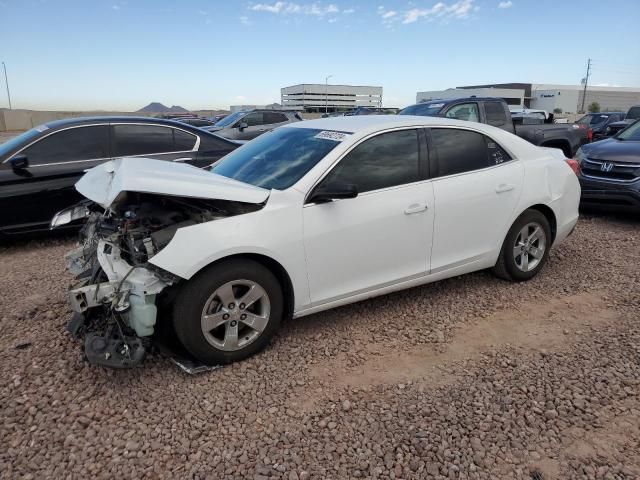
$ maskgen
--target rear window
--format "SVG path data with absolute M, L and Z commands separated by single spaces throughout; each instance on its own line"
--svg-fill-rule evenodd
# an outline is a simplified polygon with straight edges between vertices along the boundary
M 504 126 L 507 122 L 507 118 L 503 104 L 499 102 L 493 101 L 487 101 L 484 105 L 486 118 L 489 125 L 496 126 Z
M 442 102 L 438 102 L 434 103 L 432 102 L 430 103 L 421 103 L 407 107 L 399 112 L 400 115 L 406 115 L 429 116 L 435 116 L 441 111 L 445 104 Z

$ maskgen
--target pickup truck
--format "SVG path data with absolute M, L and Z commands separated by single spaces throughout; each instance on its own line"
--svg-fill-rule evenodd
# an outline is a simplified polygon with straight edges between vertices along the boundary
M 412 105 L 399 112 L 399 115 L 438 116 L 488 124 L 510 132 L 538 146 L 561 149 L 567 158 L 572 158 L 577 150 L 583 145 L 591 141 L 592 133 L 588 126 L 573 124 L 547 124 L 544 119 L 525 115 L 518 118 L 513 118 L 506 102 L 502 98 L 486 97 L 467 97 L 463 98 L 434 100 Z

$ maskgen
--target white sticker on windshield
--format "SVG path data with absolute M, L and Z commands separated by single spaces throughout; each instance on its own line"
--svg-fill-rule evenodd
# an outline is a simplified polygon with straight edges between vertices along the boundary
M 324 139 L 331 140 L 339 142 L 343 141 L 349 134 L 343 132 L 333 131 L 321 131 L 321 132 L 317 134 L 314 138 Z
M 443 104 L 445 103 L 437 103 L 435 104 L 429 104 L 429 108 L 439 108 L 445 105 Z
M 39 132 L 43 132 L 49 129 L 49 127 L 45 125 L 41 125 L 36 127 L 35 126 L 35 130 L 37 130 Z

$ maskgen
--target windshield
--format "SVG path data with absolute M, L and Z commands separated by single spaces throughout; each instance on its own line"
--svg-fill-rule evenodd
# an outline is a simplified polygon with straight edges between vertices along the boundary
M 407 107 L 399 112 L 399 115 L 407 115 L 430 116 L 436 116 L 440 111 L 444 105 L 443 101 L 438 103 L 422 103 L 414 105 Z
M 609 115 L 601 114 L 594 114 L 592 115 L 586 115 L 576 122 L 577 123 L 585 125 L 594 125 L 602 123 L 606 121 L 609 117 Z
M 631 141 L 640 141 L 640 121 L 637 121 L 631 125 L 624 130 L 619 133 L 615 138 L 620 140 Z
M 640 119 L 640 106 L 631 107 L 626 116 L 626 119 Z
M 246 112 L 235 112 L 223 118 L 216 123 L 215 122 L 215 126 L 220 127 L 225 127 L 232 124 L 237 120 L 243 116 Z
M 286 189 L 295 183 L 332 150 L 341 142 L 327 138 L 333 136 L 337 138 L 344 137 L 345 133 L 323 131 L 317 129 L 282 127 L 258 137 L 240 148 L 227 155 L 212 167 L 211 171 L 217 174 L 243 182 L 268 189 Z
M 29 130 L 1 144 L 0 145 L 0 157 L 4 156 L 13 150 L 27 144 L 41 134 L 41 132 L 48 128 L 44 126 L 40 126 Z

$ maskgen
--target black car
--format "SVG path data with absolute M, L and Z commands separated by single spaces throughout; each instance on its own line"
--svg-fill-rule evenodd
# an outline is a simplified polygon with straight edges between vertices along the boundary
M 125 157 L 143 157 L 188 163 L 198 167 L 208 166 L 240 145 L 237 143 L 182 123 L 145 117 L 88 117 L 54 121 L 34 128 L 0 145 L 0 236 L 45 230 L 49 227 L 49 223 L 55 213 L 76 203 L 83 198 L 74 188 L 76 181 L 89 169 L 112 158 Z
M 609 135 L 606 130 L 612 123 L 619 122 L 625 119 L 626 113 L 624 112 L 603 112 L 599 113 L 590 113 L 579 119 L 576 123 L 578 124 L 585 125 L 592 129 L 594 139 L 602 139 Z
M 640 119 L 640 105 L 636 105 L 631 107 L 627 113 L 623 120 L 609 124 L 605 132 L 605 136 L 612 136 L 616 134 L 626 128 L 630 125 L 636 122 Z
M 613 137 L 583 146 L 577 153 L 576 157 L 580 165 L 579 179 L 582 189 L 581 206 L 604 208 L 622 211 L 627 210 L 640 211 L 640 122 L 637 122 Z

